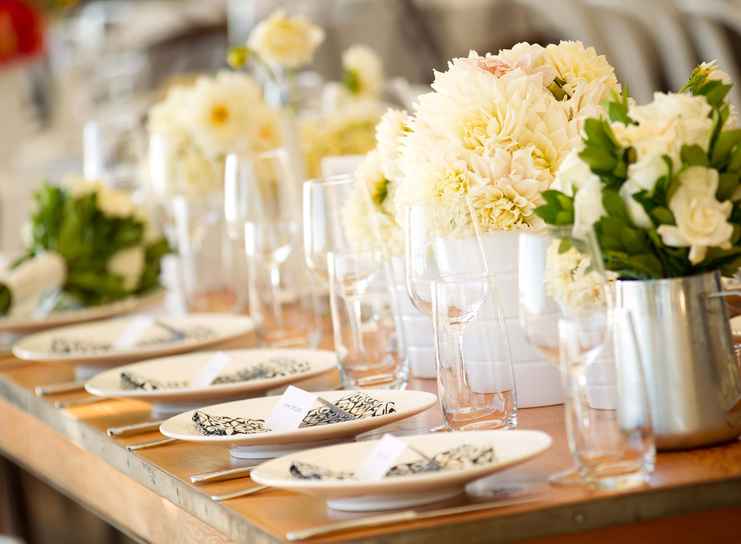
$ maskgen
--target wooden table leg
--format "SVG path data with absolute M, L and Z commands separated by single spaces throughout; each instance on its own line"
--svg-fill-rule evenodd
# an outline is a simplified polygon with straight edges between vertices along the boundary
M 31 534 L 24 492 L 21 483 L 20 469 L 0 455 L 0 534 L 7 534 L 18 537 L 27 542 L 31 542 Z

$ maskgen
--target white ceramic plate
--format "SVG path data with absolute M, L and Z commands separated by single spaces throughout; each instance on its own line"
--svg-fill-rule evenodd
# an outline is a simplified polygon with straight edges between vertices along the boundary
M 118 349 L 110 347 L 121 335 L 135 317 L 121 318 L 65 327 L 42 332 L 21 338 L 13 347 L 13 354 L 20 359 L 49 363 L 59 363 L 94 367 L 98 368 L 119 365 L 127 362 L 196 350 L 237 338 L 252 331 L 255 326 L 248 317 L 220 314 L 192 314 L 178 317 L 162 316 L 156 318 L 166 324 L 191 334 L 183 339 L 173 339 L 170 332 L 154 324 L 145 331 L 138 344 L 130 348 Z M 103 349 L 90 349 L 94 346 L 109 346 Z M 58 347 L 61 342 L 64 346 Z
M 116 302 L 85 308 L 55 312 L 43 317 L 11 318 L 0 318 L 0 333 L 26 334 L 68 325 L 109 318 L 143 310 L 162 302 L 166 292 L 163 288 L 146 295 L 131 297 Z
M 168 420 L 161 425 L 160 430 L 164 435 L 181 440 L 205 443 L 228 444 L 232 447 L 232 455 L 241 458 L 256 458 L 275 457 L 286 453 L 329 443 L 346 438 L 410 417 L 431 407 L 437 402 L 435 394 L 419 391 L 371 390 L 335 391 L 318 392 L 317 395 L 333 403 L 354 394 L 363 393 L 381 402 L 393 402 L 397 412 L 388 414 L 362 418 L 350 421 L 307 427 L 288 432 L 266 432 L 225 436 L 205 436 L 199 433 L 192 419 L 194 411 L 183 413 Z M 246 417 L 253 419 L 267 419 L 279 398 L 275 396 L 232 402 L 210 406 L 202 409 L 206 414 L 215 416 Z M 318 400 L 315 407 L 322 407 Z
M 552 444 L 549 435 L 539 431 L 498 430 L 438 433 L 399 438 L 430 456 L 463 445 L 494 448 L 496 458 L 493 462 L 467 468 L 390 477 L 377 481 L 341 480 L 337 479 L 317 480 L 304 480 L 293 477 L 289 472 L 292 462 L 307 463 L 335 471 L 356 471 L 374 446 L 376 441 L 359 442 L 319 448 L 290 454 L 263 464 L 251 472 L 251 479 L 260 484 L 315 496 L 325 499 L 331 508 L 350 511 L 384 510 L 402 508 L 439 501 L 462 493 L 467 483 L 529 460 L 545 451 Z M 399 463 L 419 461 L 420 457 L 408 449 L 402 454 Z
M 110 398 L 131 398 L 162 405 L 181 406 L 179 412 L 198 406 L 203 406 L 215 401 L 253 395 L 319 375 L 338 367 L 335 352 L 316 350 L 263 349 L 246 349 L 223 351 L 231 360 L 218 374 L 224 376 L 249 369 L 259 364 L 279 360 L 297 361 L 308 364 L 308 368 L 304 371 L 266 379 L 256 379 L 239 382 L 215 384 L 197 387 L 191 386 L 150 390 L 122 388 L 121 372 L 128 372 L 138 377 L 163 383 L 190 382 L 217 352 L 201 352 L 150 360 L 104 371 L 86 383 L 85 388 L 90 394 Z

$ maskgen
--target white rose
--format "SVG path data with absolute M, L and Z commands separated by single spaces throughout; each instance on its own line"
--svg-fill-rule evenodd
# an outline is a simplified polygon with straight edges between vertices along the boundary
M 557 172 L 555 180 L 550 189 L 558 190 L 572 197 L 576 189 L 599 179 L 591 170 L 589 166 L 579 157 L 580 149 L 573 149 L 563 160 Z
M 383 83 L 383 68 L 382 63 L 379 57 L 371 48 L 361 45 L 354 45 L 347 49 L 342 56 L 342 61 L 343 69 L 354 76 L 358 88 L 354 90 L 355 94 L 364 95 L 377 96 L 381 91 Z
M 657 180 L 668 173 L 668 166 L 661 154 L 655 153 L 650 153 L 639 157 L 637 161 L 629 166 L 628 171 L 628 179 L 633 182 L 635 186 L 648 191 L 653 190 Z
M 680 185 L 670 201 L 669 206 L 676 220 L 677 226 L 661 225 L 658 230 L 665 244 L 672 247 L 690 247 L 689 259 L 692 264 L 700 263 L 705 257 L 709 247 L 719 247 L 726 250 L 731 247 L 730 240 L 734 228 L 728 221 L 732 208 L 731 201 L 719 202 L 715 196 L 718 185 L 718 174 L 716 170 L 698 166 L 687 168 L 679 177 Z
M 292 68 L 298 68 L 307 64 L 311 61 L 316 50 L 324 39 L 324 31 L 305 18 L 300 16 L 290 17 L 282 10 L 278 10 L 267 19 L 258 24 L 252 32 L 248 40 L 248 46 L 252 49 L 268 64 Z
M 107 272 L 118 275 L 122 277 L 124 290 L 133 291 L 137 286 L 143 272 L 145 263 L 145 254 L 144 250 L 140 245 L 118 251 L 110 258 L 107 264 Z
M 111 188 L 99 181 L 78 179 L 71 186 L 71 194 L 76 197 L 93 193 L 97 193 L 97 207 L 106 215 L 112 217 L 127 217 L 133 214 L 135 210 L 135 206 L 128 193 Z
M 410 124 L 411 120 L 407 112 L 389 108 L 376 127 L 376 133 L 377 147 L 384 173 L 387 179 L 398 182 L 401 178 L 403 174 L 401 164 L 402 145 L 405 137 L 411 130 Z
M 596 222 L 606 214 L 602 201 L 602 182 L 596 177 L 583 184 L 577 191 L 574 200 L 575 216 L 574 220 L 573 235 L 577 238 L 583 238 L 588 235 Z
M 634 194 L 642 190 L 641 186 L 631 180 L 627 180 L 621 187 L 619 193 L 625 204 L 629 215 L 633 223 L 640 228 L 647 229 L 651 228 L 653 224 L 650 218 L 641 204 L 633 198 Z

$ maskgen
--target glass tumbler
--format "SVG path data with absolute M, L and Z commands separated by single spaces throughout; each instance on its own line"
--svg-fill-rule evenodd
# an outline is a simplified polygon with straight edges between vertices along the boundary
M 443 277 L 433 283 L 432 296 L 434 333 L 436 345 L 438 395 L 446 425 L 453 430 L 478 430 L 500 428 L 515 428 L 517 424 L 517 399 L 509 340 L 501 311 L 493 275 L 477 275 L 468 276 Z
M 623 309 L 615 309 L 601 316 L 561 318 L 559 325 L 561 362 L 566 390 L 566 423 L 569 445 L 583 482 L 599 489 L 623 489 L 644 484 L 653 470 L 655 459 L 655 446 L 648 399 L 641 357 L 630 312 Z
M 329 276 L 330 302 L 335 348 L 342 373 L 345 388 L 366 387 L 403 388 L 407 380 L 405 344 L 396 309 L 395 291 L 391 288 L 389 263 L 384 259 L 381 250 L 352 253 L 329 253 L 327 257 Z

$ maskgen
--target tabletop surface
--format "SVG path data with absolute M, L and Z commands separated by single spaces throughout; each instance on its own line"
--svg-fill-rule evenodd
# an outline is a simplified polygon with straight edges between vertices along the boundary
M 226 446 L 178 442 L 134 452 L 127 451 L 124 446 L 162 437 L 156 432 L 116 439 L 106 436 L 106 428 L 152 420 L 149 404 L 128 400 L 113 400 L 61 410 L 53 407 L 50 399 L 34 396 L 34 386 L 71 381 L 75 377 L 70 366 L 27 363 L 8 357 L 0 361 L 0 448 L 13 457 L 15 440 L 27 442 L 26 454 L 44 449 L 43 428 L 58 432 L 67 441 L 99 458 L 128 477 L 127 481 L 137 482 L 222 534 L 230 541 L 284 541 L 287 532 L 367 515 L 332 511 L 318 498 L 271 489 L 246 497 L 215 504 L 208 495 L 227 493 L 254 485 L 248 478 L 198 486 L 189 483 L 188 476 L 235 466 Z M 494 531 L 502 542 L 578 531 L 741 504 L 741 443 L 737 442 L 709 448 L 658 454 L 655 471 L 646 487 L 622 492 L 600 492 L 581 487 L 554 487 L 546 484 L 548 475 L 571 465 L 563 423 L 563 406 L 519 410 L 519 428 L 545 430 L 553 439 L 553 446 L 538 458 L 478 482 L 477 489 L 496 490 L 524 487 L 533 491 L 536 500 L 524 504 L 447 517 L 344 532 L 311 540 L 317 542 L 363 541 L 368 542 L 441 542 L 456 538 L 469 542 L 481 540 L 480 535 Z M 423 432 L 442 422 L 437 408 L 382 429 L 400 434 Z M 334 373 L 304 383 L 304 387 L 318 390 L 337 382 Z M 44 426 L 27 436 L 18 427 L 23 416 L 30 416 Z M 436 382 L 429 380 L 411 381 L 410 388 L 434 391 Z M 88 396 L 83 392 L 54 395 L 53 400 Z M 470 499 L 462 498 L 445 504 L 464 504 Z

